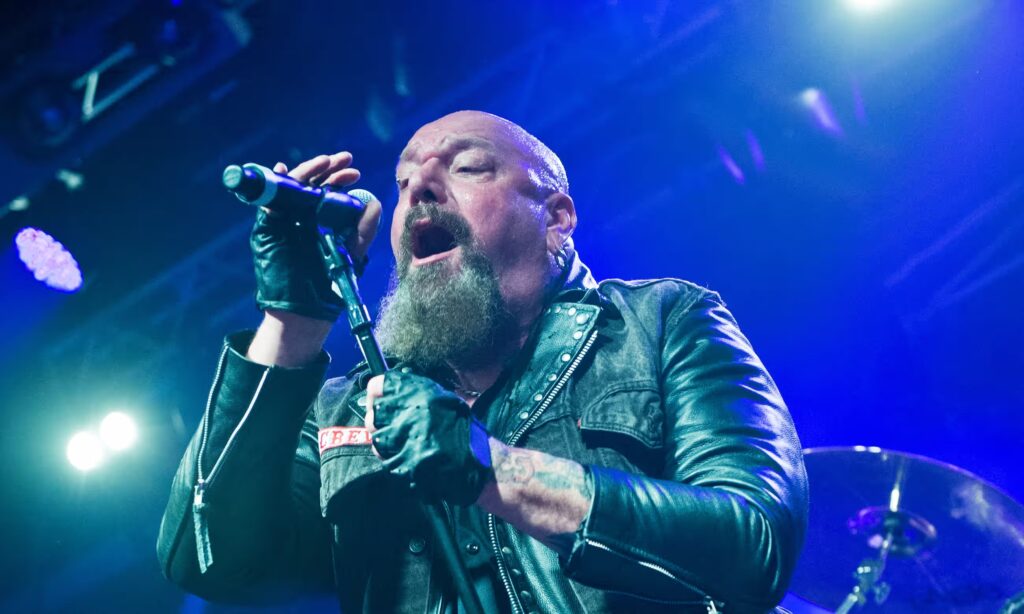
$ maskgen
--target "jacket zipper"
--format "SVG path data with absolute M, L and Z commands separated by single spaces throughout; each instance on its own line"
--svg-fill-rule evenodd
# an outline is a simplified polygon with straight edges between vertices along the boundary
M 499 571 L 499 575 L 506 593 L 510 600 L 513 614 L 521 613 L 522 609 L 512 587 L 510 578 L 504 561 L 500 552 L 500 547 L 496 531 L 495 518 L 493 514 L 488 514 L 488 531 L 491 542 L 492 551 L 494 552 Z
M 451 510 L 447 502 L 441 500 L 441 505 L 444 511 L 446 520 L 450 528 L 455 526 L 455 522 Z M 442 614 L 445 604 L 444 591 L 439 591 L 439 596 L 437 602 L 437 606 L 435 614 Z M 432 565 L 431 569 L 433 569 Z
M 647 561 L 639 560 L 635 560 L 636 564 L 656 572 L 671 579 L 685 587 L 685 588 L 702 596 L 700 603 L 704 604 L 708 613 L 714 613 L 719 612 L 718 606 L 723 604 L 714 600 L 700 589 L 677 576 L 662 566 Z M 585 538 L 587 545 L 616 555 L 628 559 L 632 559 L 607 545 L 589 538 Z M 664 602 L 667 603 L 693 603 L 691 602 L 674 602 Z
M 522 436 L 539 418 L 552 402 L 571 377 L 596 340 L 598 333 L 595 329 L 576 355 L 576 356 L 530 417 L 518 428 L 508 440 L 507 445 L 514 446 Z M 488 531 L 502 583 L 512 606 L 513 614 L 519 613 L 523 611 L 512 585 L 511 579 L 500 551 L 494 514 L 487 514 Z
M 214 399 L 222 377 L 228 349 L 225 345 L 209 396 L 203 419 L 203 431 L 197 459 L 197 481 L 194 489 L 193 510 L 193 518 L 196 536 L 198 560 L 201 573 L 205 573 L 214 561 L 206 514 L 210 505 L 205 499 L 206 492 L 219 470 L 226 456 L 235 443 L 237 435 L 247 420 L 266 381 L 270 368 L 266 366 L 247 409 L 229 437 L 223 449 L 211 468 L 208 476 L 203 476 L 202 460 L 208 443 L 210 415 Z

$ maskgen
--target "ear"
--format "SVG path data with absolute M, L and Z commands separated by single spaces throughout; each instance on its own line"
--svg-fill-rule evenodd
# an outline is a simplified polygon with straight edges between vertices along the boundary
M 577 224 L 577 220 L 574 202 L 570 196 L 561 192 L 554 192 L 545 199 L 546 240 L 548 252 L 554 254 L 561 250 L 573 233 Z

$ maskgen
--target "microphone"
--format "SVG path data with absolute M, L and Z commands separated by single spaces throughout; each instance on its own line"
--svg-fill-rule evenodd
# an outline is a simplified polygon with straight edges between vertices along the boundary
M 226 167 L 222 176 L 223 185 L 245 204 L 267 208 L 271 211 L 294 217 L 314 210 L 318 224 L 343 234 L 354 230 L 368 203 L 376 199 L 369 191 L 357 189 L 347 193 L 302 184 L 289 176 L 279 174 L 261 165 L 250 163 L 241 166 L 233 165 Z

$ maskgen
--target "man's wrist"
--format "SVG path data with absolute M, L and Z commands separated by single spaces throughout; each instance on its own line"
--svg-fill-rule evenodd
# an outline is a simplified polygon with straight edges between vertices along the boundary
M 246 353 L 246 357 L 251 361 L 268 366 L 299 367 L 308 365 L 318 357 L 325 341 L 333 325 L 329 322 L 295 314 L 268 309 Z

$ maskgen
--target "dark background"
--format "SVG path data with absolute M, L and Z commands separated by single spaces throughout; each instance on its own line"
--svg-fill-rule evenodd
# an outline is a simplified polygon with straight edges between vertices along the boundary
M 186 596 L 161 578 L 152 548 L 170 478 L 202 411 L 223 333 L 257 324 L 245 237 L 252 216 L 218 184 L 224 165 L 249 161 L 294 163 L 318 153 L 351 149 L 369 189 L 393 206 L 393 161 L 416 127 L 451 110 L 479 107 L 525 125 L 563 157 L 579 212 L 578 248 L 598 277 L 683 277 L 721 292 L 787 398 L 805 446 L 874 445 L 933 457 L 969 470 L 1023 500 L 1024 308 L 1024 138 L 1024 10 L 1012 0 L 893 0 L 882 11 L 860 13 L 841 0 L 776 3 L 725 1 L 315 2 L 55 1 L 11 7 L 0 30 L 0 306 L 0 442 L 4 471 L 0 611 L 230 611 Z M 131 412 L 140 424 L 140 444 L 91 473 L 78 473 L 65 460 L 66 440 L 116 407 Z M 41 228 L 65 244 L 80 264 L 86 284 L 77 293 L 60 293 L 35 282 L 18 260 L 12 237 L 24 226 Z M 133 56 L 100 75 L 102 96 L 152 65 L 157 72 L 86 123 L 80 117 L 82 90 L 69 85 L 130 41 Z M 392 262 L 386 241 L 380 241 L 361 287 L 370 306 L 378 304 Z M 357 354 L 341 327 L 329 341 L 334 373 L 345 372 Z

